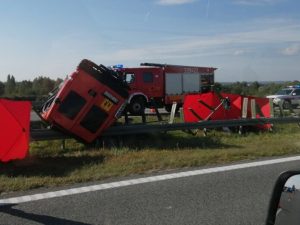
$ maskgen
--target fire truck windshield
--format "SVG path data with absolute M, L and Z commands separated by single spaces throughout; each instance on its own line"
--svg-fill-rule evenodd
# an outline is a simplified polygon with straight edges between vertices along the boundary
M 135 77 L 134 73 L 126 73 L 124 78 L 125 78 L 126 83 L 128 83 L 129 84 L 134 82 Z

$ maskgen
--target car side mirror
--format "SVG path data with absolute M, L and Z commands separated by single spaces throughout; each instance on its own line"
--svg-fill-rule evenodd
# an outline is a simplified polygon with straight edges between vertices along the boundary
M 300 218 L 300 176 L 300 171 L 288 171 L 281 174 L 277 180 L 273 192 L 270 202 L 266 224 L 269 225 L 287 225 L 285 224 L 294 225 L 299 224 Z

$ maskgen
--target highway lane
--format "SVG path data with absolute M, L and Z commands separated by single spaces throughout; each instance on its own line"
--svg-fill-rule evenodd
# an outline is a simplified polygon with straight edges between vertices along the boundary
M 132 225 L 137 224 L 185 224 L 189 225 L 196 224 L 231 224 L 264 224 L 268 205 L 273 186 L 278 175 L 282 171 L 289 169 L 300 169 L 300 161 L 283 163 L 218 172 L 166 180 L 139 184 L 61 197 L 27 202 L 9 206 L 0 206 L 0 224 L 105 224 L 109 225 L 118 224 Z M 28 193 L 16 193 L 12 195 L 23 195 Z M 42 190 L 35 190 L 34 193 L 38 193 Z M 183 171 L 172 171 L 172 173 Z

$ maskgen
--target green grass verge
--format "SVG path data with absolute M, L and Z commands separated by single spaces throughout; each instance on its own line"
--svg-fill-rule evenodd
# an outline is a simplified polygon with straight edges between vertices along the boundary
M 73 140 L 67 140 L 65 149 L 60 149 L 61 141 L 54 141 L 32 142 L 31 147 L 30 156 L 24 160 L 11 162 L 4 164 L 0 164 L 0 192 L 2 195 L 8 192 L 26 190 L 41 187 L 50 187 L 104 179 L 112 177 L 126 176 L 133 174 L 141 174 L 169 169 L 193 167 L 222 164 L 244 160 L 249 160 L 267 157 L 298 154 L 300 153 L 300 128 L 294 124 L 276 126 L 274 133 L 256 133 L 250 132 L 244 135 L 239 135 L 235 133 L 225 133 L 221 131 L 213 131 L 209 132 L 207 137 L 203 137 L 200 132 L 196 137 L 179 131 L 160 134 L 141 135 L 132 137 L 127 137 L 117 143 L 111 140 L 101 143 L 101 147 L 88 149 L 83 145 Z

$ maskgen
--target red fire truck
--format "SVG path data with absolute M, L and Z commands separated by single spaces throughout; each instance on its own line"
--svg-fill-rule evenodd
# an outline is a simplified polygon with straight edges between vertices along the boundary
M 128 111 L 134 115 L 138 115 L 144 112 L 145 107 L 153 107 L 154 103 L 158 107 L 163 107 L 170 112 L 173 102 L 177 102 L 178 109 L 183 104 L 184 94 L 201 93 L 209 91 L 214 83 L 214 72 L 217 68 L 207 67 L 184 66 L 152 63 L 142 63 L 140 67 L 132 68 L 122 68 L 122 66 L 116 66 L 115 69 L 128 84 L 130 87 L 128 102 Z
M 53 126 L 67 133 L 69 133 L 86 142 L 91 142 L 97 138 L 101 133 L 115 122 L 121 115 L 126 106 L 126 101 L 128 98 L 128 86 L 118 77 L 116 73 L 102 65 L 98 65 L 86 59 L 81 61 L 75 72 L 71 74 L 49 98 L 44 104 L 40 114 L 43 119 Z

